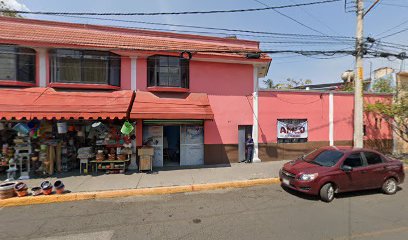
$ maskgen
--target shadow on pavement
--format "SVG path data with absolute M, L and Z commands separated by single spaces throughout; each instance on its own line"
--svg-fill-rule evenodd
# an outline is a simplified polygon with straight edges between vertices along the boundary
M 383 194 L 385 193 L 382 193 L 381 189 L 373 189 L 371 190 L 364 190 L 351 192 L 339 193 L 335 195 L 335 198 L 341 199 L 344 198 L 349 198 L 363 196 L 374 195 Z M 297 197 L 307 200 L 315 201 L 319 201 L 320 200 L 319 196 L 310 195 L 303 193 L 299 192 L 281 185 L 281 188 L 286 192 Z M 396 194 L 398 194 L 398 192 L 403 190 L 399 185 Z

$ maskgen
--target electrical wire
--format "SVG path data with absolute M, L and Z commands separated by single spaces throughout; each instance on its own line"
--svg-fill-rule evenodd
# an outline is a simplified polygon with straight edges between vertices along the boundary
M 309 6 L 322 4 L 343 1 L 341 0 L 322 0 L 324 1 L 319 1 L 304 3 L 293 4 L 287 5 L 274 6 L 261 8 L 233 9 L 229 10 L 221 10 L 199 11 L 193 11 L 171 12 L 129 12 L 125 13 L 121 12 L 106 12 L 102 13 L 92 12 L 57 12 L 35 11 L 23 11 L 5 10 L 1 10 L 0 12 L 5 13 L 25 14 L 46 15 L 72 15 L 105 16 L 147 16 L 170 15 L 180 15 L 203 14 L 231 13 L 248 12 L 263 11 L 267 10 L 278 9 L 291 8 L 303 6 Z
M 406 20 L 401 23 L 391 28 L 376 35 L 377 38 L 378 36 L 378 38 L 382 35 L 386 33 L 390 32 L 395 29 L 407 23 L 408 23 L 408 20 Z
M 313 28 L 299 21 L 294 18 L 283 13 L 278 10 L 274 9 L 271 9 L 280 15 L 291 20 L 296 23 L 308 29 L 321 34 L 322 35 L 326 35 L 320 31 Z M 264 3 L 259 0 L 252 0 L 264 6 L 269 7 L 271 7 L 270 6 Z
M 141 21 L 131 20 L 127 20 L 108 18 L 93 17 L 81 16 L 76 16 L 64 15 L 58 17 L 63 17 L 83 19 L 87 19 L 108 21 L 112 21 L 128 23 L 137 23 L 151 25 L 156 25 L 176 27 L 185 28 L 192 28 L 210 30 L 215 30 L 227 32 L 242 33 L 252 33 L 257 34 L 272 35 L 272 37 L 279 37 L 284 36 L 296 38 L 327 38 L 350 39 L 355 39 L 354 37 L 346 36 L 324 35 L 303 34 L 293 33 L 283 33 L 263 31 L 259 31 L 240 29 L 222 28 L 212 27 L 208 27 L 193 25 L 174 24 L 155 22 Z M 197 33 L 212 34 L 229 34 L 231 33 L 208 32 L 199 31 L 183 30 L 174 30 L 153 28 L 139 27 L 124 26 L 110 25 L 110 27 L 117 27 L 131 29 L 139 29 L 160 31 L 181 32 Z M 236 34 L 243 36 L 266 37 L 271 37 L 271 36 L 248 35 Z
M 389 37 L 397 35 L 404 32 L 408 31 L 408 28 L 405 28 L 405 29 L 392 33 L 387 35 L 380 38 L 381 39 L 389 38 Z

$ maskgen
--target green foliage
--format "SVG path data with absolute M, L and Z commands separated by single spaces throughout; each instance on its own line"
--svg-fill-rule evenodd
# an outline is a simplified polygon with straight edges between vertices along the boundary
M 338 91 L 351 92 L 355 91 L 354 90 L 354 82 L 347 82 L 342 85 L 344 86 L 339 87 Z M 369 82 L 363 82 L 363 89 L 367 89 Z
M 393 103 L 390 104 L 378 101 L 373 104 L 365 104 L 365 111 L 381 115 L 384 119 L 395 127 L 395 132 L 404 140 L 408 142 L 408 94 L 405 94 Z
M 391 77 L 387 77 L 385 78 L 381 78 L 375 81 L 372 87 L 372 91 L 374 92 L 381 93 L 390 93 L 394 92 L 395 89 L 391 86 L 392 80 L 392 78 Z
M 19 14 L 11 12 L 5 12 L 7 13 L 1 12 L 0 11 L 0 16 L 11 17 L 21 18 L 23 17 Z M 11 11 L 15 10 L 10 8 L 9 8 L 4 1 L 5 0 L 0 0 L 0 10 Z
M 263 81 L 266 86 L 266 88 L 271 89 L 292 89 L 298 87 L 304 86 L 305 85 L 312 84 L 312 80 L 308 79 L 304 80 L 302 79 L 296 80 L 292 78 L 287 78 L 286 81 L 278 83 L 275 83 L 272 79 L 268 79 Z

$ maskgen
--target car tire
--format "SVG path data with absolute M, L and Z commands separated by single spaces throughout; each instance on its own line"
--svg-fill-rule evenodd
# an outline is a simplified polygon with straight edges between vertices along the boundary
M 385 194 L 390 195 L 395 194 L 397 191 L 397 182 L 395 178 L 389 178 L 383 182 L 382 190 Z
M 335 192 L 335 188 L 333 184 L 331 183 L 326 183 L 320 190 L 320 196 L 321 200 L 325 202 L 329 202 L 333 201 Z

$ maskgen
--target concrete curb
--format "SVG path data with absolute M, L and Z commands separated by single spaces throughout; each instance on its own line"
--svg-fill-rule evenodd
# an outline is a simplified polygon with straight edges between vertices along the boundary
M 97 199 L 101 199 L 125 197 L 135 196 L 158 195 L 179 193 L 205 191 L 232 188 L 242 188 L 263 185 L 276 184 L 280 182 L 278 178 L 268 178 L 264 179 L 257 179 L 240 181 L 224 182 L 219 183 L 197 184 L 181 186 L 161 187 L 154 188 L 132 189 L 117 190 L 94 192 L 89 192 L 71 193 L 60 195 L 53 195 L 29 196 L 20 198 L 18 197 L 0 200 L 0 207 L 24 206 L 27 205 L 42 204 L 66 202 Z

